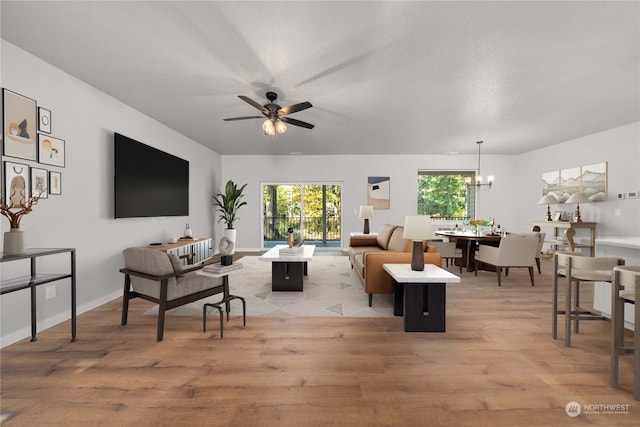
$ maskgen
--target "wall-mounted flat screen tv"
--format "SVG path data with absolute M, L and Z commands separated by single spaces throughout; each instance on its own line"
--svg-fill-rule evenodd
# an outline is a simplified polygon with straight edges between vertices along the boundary
M 118 133 L 114 133 L 115 199 L 115 218 L 148 217 L 189 216 L 189 162 L 167 153 L 134 140 Z

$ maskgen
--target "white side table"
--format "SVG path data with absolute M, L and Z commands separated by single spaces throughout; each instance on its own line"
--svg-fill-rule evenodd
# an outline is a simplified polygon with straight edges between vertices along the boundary
M 405 332 L 445 332 L 446 326 L 446 283 L 460 283 L 459 277 L 433 264 L 425 264 L 423 271 L 416 271 L 411 269 L 410 264 L 383 264 L 384 270 L 388 272 L 394 281 L 394 315 L 399 316 L 404 315 L 404 326 Z

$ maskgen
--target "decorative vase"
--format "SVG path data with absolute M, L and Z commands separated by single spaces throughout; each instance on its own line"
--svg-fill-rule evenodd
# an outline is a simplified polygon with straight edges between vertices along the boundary
M 184 237 L 191 238 L 193 234 L 189 224 L 186 224 L 186 226 L 184 232 Z
M 233 247 L 231 249 L 229 254 L 227 255 L 232 255 L 235 253 L 236 241 L 236 229 L 227 228 L 223 230 L 223 236 L 233 243 Z
M 15 228 L 11 228 L 11 230 L 4 233 L 3 255 L 17 255 L 26 253 L 26 236 L 25 231 Z

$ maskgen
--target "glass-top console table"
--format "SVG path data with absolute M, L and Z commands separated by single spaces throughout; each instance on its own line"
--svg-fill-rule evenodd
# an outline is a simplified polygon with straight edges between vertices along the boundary
M 36 341 L 36 328 L 37 324 L 36 313 L 36 290 L 37 286 L 69 278 L 71 283 L 71 341 L 76 342 L 76 267 L 75 248 L 29 248 L 25 254 L 13 255 L 5 255 L 0 251 L 0 263 L 29 259 L 30 261 L 30 275 L 21 276 L 7 279 L 3 279 L 0 283 L 0 295 L 26 289 L 30 289 L 31 295 L 31 341 Z M 68 273 L 39 273 L 37 270 L 37 258 L 61 253 L 69 253 L 70 259 L 70 268 Z

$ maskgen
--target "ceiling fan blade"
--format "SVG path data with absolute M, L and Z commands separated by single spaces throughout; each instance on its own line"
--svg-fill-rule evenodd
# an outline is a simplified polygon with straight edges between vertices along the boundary
M 310 129 L 314 129 L 314 125 L 306 122 L 291 118 L 287 117 L 280 117 L 280 120 L 285 123 Z
M 264 118 L 264 116 L 243 116 L 243 117 L 225 118 L 222 120 L 227 121 L 243 120 L 248 119 L 257 119 Z
M 238 97 L 262 112 L 268 114 L 269 111 L 262 105 L 248 97 L 247 96 L 239 95 Z
M 278 110 L 277 113 L 279 116 L 283 116 L 310 108 L 313 105 L 309 102 L 304 102 L 300 103 L 284 107 Z

